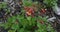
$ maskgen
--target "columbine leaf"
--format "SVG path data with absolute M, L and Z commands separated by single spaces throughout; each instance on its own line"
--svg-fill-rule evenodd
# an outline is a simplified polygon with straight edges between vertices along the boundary
M 17 24 L 12 24 L 11 29 L 15 29 L 15 30 L 19 29 L 19 25 Z
M 17 31 L 19 32 L 24 32 L 24 28 L 22 28 Z
M 31 21 L 31 17 L 27 17 L 27 20 L 30 21 Z
M 8 30 L 8 32 L 15 32 L 15 30 Z

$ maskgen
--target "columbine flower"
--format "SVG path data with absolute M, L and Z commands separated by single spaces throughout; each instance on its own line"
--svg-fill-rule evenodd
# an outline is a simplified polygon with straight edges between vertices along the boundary
M 26 13 L 27 15 L 31 16 L 34 12 L 33 8 L 27 7 L 25 7 Z
M 45 13 L 47 9 L 41 9 L 41 12 L 44 13 Z

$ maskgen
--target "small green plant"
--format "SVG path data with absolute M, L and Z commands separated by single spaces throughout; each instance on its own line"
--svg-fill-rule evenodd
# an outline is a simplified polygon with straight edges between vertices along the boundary
M 35 17 L 31 17 L 31 16 L 24 18 L 26 17 L 22 14 L 23 15 L 19 15 L 13 16 L 8 18 L 6 23 L 0 25 L 1 26 L 5 28 L 6 29 L 8 29 L 8 32 L 17 32 L 15 31 L 20 32 L 45 32 L 50 31 L 51 32 L 55 32 L 55 31 L 48 22 L 48 25 L 47 22 L 47 18 L 45 17 L 42 18 L 41 16 Z M 38 28 L 38 29 L 37 30 L 37 28 Z M 48 31 L 48 29 L 49 29 L 49 30 Z
M 0 24 L 0 26 L 4 27 L 4 29 L 5 29 L 9 32 L 47 32 L 47 31 L 51 32 L 55 32 L 55 31 L 52 27 L 51 29 L 51 25 L 47 22 L 47 17 L 42 17 L 39 15 L 37 14 L 39 13 L 35 13 L 38 15 L 35 15 L 34 16 L 35 12 L 31 6 L 32 5 L 32 1 L 30 4 L 30 2 L 28 2 L 32 0 L 27 1 L 29 0 L 22 1 L 24 2 L 23 5 L 24 3 L 25 10 L 22 8 L 21 14 L 19 15 L 20 14 L 12 16 L 7 18 L 7 22 L 2 24 Z M 26 6 L 27 7 L 25 7 L 25 6 Z M 28 6 L 29 6 L 29 7 L 28 8 Z M 27 16 L 27 14 L 28 14 L 28 15 Z M 48 24 L 47 25 L 47 23 L 48 23 Z M 48 31 L 48 29 L 49 29 L 49 30 Z

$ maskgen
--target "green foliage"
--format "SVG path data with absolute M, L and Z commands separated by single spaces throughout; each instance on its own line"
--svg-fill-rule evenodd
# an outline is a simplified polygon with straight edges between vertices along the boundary
M 10 30 L 7 32 L 15 32 L 15 30 Z
M 40 32 L 48 32 L 46 31 L 52 32 L 56 32 L 53 28 L 52 26 L 51 28 L 51 24 L 46 25 L 46 24 L 43 25 L 38 22 L 37 23 L 38 28 L 39 27 L 37 31 Z
M 30 16 L 26 18 L 22 17 L 24 16 L 16 15 L 17 16 L 13 16 L 8 18 L 8 22 L 4 23 L 5 24 L 1 26 L 5 27 L 5 29 L 11 29 L 7 31 L 10 32 L 17 32 L 15 31 L 22 32 L 33 32 L 31 31 L 32 27 L 34 27 L 36 23 L 38 28 L 37 30 L 35 28 L 34 31 L 36 32 L 45 32 L 49 31 L 53 32 L 51 31 L 55 32 L 54 28 L 53 30 L 50 24 L 48 23 L 46 26 L 47 20 L 46 21 L 47 18 L 46 17 L 42 18 L 41 16 L 36 18 L 37 17 L 32 17 Z M 36 22 L 37 19 L 42 20 L 44 21 L 44 24 L 42 24 L 38 21 Z M 16 21 L 17 19 L 17 23 Z M 46 20 L 44 20 L 44 19 L 45 19 Z M 46 22 L 46 23 L 45 24 L 45 22 Z M 48 26 L 47 27 L 47 25 L 48 25 Z M 49 30 L 48 31 L 48 29 L 49 29 Z M 35 30 L 36 30 L 36 31 L 35 31 Z
M 24 6 L 31 6 L 32 5 L 32 1 L 30 0 L 22 0 Z
M 47 17 L 41 18 L 43 17 L 38 17 L 39 19 L 44 21 L 44 24 L 42 24 L 39 22 L 37 22 L 37 26 L 38 28 L 37 32 L 45 32 L 49 31 L 52 32 L 56 32 L 51 25 L 51 23 L 50 25 L 47 21 Z
M 47 28 L 45 24 L 43 25 L 38 22 L 37 23 L 38 28 L 39 27 L 37 31 L 40 32 L 47 32 L 47 29 L 45 28 Z
M 51 6 L 57 5 L 57 0 L 45 0 L 43 1 L 47 6 L 48 7 L 53 7 Z
M 1 2 L 0 4 L 0 8 L 6 8 L 7 7 L 7 3 L 5 2 Z
M 10 29 L 8 32 L 10 31 L 16 30 L 17 32 L 18 30 L 23 31 L 24 30 L 25 31 L 27 29 L 28 32 L 28 29 L 30 30 L 31 29 L 31 27 L 35 26 L 36 23 L 35 23 L 35 18 L 27 17 L 26 19 L 23 16 L 22 17 L 20 15 L 14 16 L 8 18 L 6 23 L 4 23 L 4 25 L 2 25 L 5 29 L 9 29 L 10 28 Z M 20 28 L 21 26 L 22 28 Z M 12 28 L 13 30 L 11 30 Z M 16 20 L 17 20 L 17 21 Z M 25 29 L 25 30 L 24 29 Z

